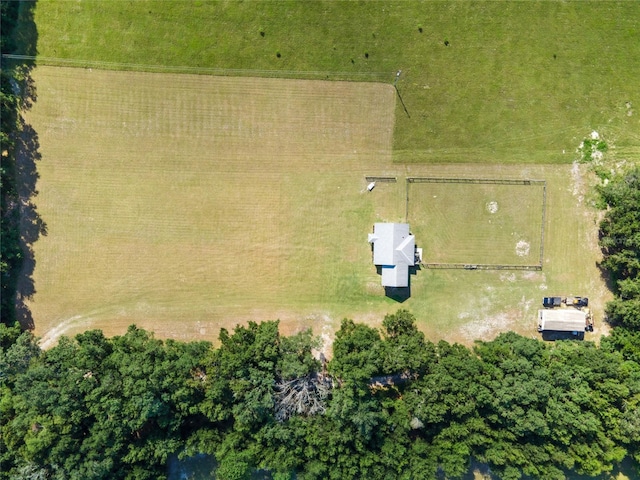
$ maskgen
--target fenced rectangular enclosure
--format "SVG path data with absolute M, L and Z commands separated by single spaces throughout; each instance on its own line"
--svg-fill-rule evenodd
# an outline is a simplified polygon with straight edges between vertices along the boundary
M 409 177 L 406 184 L 406 217 L 423 250 L 424 266 L 431 268 L 495 269 L 541 270 L 544 253 L 544 231 L 546 200 L 546 182 L 542 180 Z

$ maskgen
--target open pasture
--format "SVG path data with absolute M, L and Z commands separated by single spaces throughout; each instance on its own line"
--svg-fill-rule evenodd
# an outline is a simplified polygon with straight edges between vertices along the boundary
M 359 305 L 367 299 L 384 304 L 384 297 L 362 288 L 371 272 L 366 236 L 376 212 L 365 188 L 364 169 L 389 170 L 395 94 L 390 85 L 173 75 L 41 67 L 34 74 L 39 97 L 28 117 L 39 136 L 41 151 L 38 209 L 49 230 L 36 244 L 35 295 L 30 305 L 38 334 L 45 337 L 100 327 L 108 333 L 122 332 L 132 322 L 155 331 L 159 336 L 216 338 L 220 328 L 248 320 L 282 319 L 285 330 L 302 324 L 331 329 L 334 305 Z
M 413 225 L 413 232 L 419 238 L 425 239 L 423 250 L 423 262 L 443 264 L 472 264 L 520 266 L 535 266 L 540 264 L 545 187 L 543 183 L 526 184 L 467 183 L 462 179 L 458 181 L 439 183 L 432 181 L 407 183 L 407 210 L 409 223 Z
M 397 102 L 393 154 L 396 163 L 450 163 L 571 164 L 579 142 L 595 128 L 617 149 L 610 149 L 610 155 L 639 160 L 640 102 L 637 85 L 640 72 L 640 2 L 591 0 L 523 2 L 454 1 L 386 1 L 382 2 L 318 1 L 237 2 L 233 1 L 181 1 L 107 2 L 100 0 L 76 2 L 38 2 L 34 12 L 38 31 L 39 64 L 66 64 L 118 69 L 145 69 L 237 75 L 359 80 L 393 83 L 397 70 L 403 70 L 397 85 L 407 111 Z
M 108 334 L 121 334 L 131 322 L 154 331 L 159 337 L 216 339 L 220 327 L 232 328 L 236 323 L 280 318 L 284 333 L 310 327 L 328 341 L 344 316 L 378 326 L 384 315 L 401 307 L 413 311 L 429 338 L 468 342 L 509 330 L 535 335 L 535 309 L 545 293 L 589 295 L 598 319 L 607 293 L 596 266 L 598 255 L 595 215 L 581 195 L 586 183 L 584 168 L 559 165 L 394 165 L 391 153 L 395 93 L 389 85 L 156 74 L 41 67 L 34 72 L 39 98 L 26 118 L 38 134 L 40 153 L 37 208 L 49 231 L 35 243 L 35 294 L 29 303 L 38 333 L 48 346 L 61 334 L 72 334 L 91 328 L 101 328 Z M 421 270 L 411 279 L 411 296 L 402 305 L 385 296 L 365 239 L 375 221 L 404 221 L 406 202 L 405 178 L 423 176 L 548 179 L 545 258 L 542 272 L 443 271 Z M 419 246 L 429 249 L 432 231 L 417 219 L 411 223 Z M 398 176 L 398 183 L 379 183 L 372 192 L 366 192 L 367 176 Z M 461 194 L 446 209 L 462 208 L 467 198 Z

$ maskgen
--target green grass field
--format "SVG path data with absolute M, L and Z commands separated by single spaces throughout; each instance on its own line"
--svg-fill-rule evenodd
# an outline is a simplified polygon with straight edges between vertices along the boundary
M 402 306 L 413 311 L 430 338 L 467 342 L 509 329 L 534 335 L 535 307 L 546 292 L 588 294 L 597 313 L 607 295 L 595 264 L 598 254 L 594 214 L 579 196 L 582 172 L 565 165 L 484 165 L 481 173 L 488 178 L 548 178 L 547 244 L 543 272 L 420 271 L 412 279 L 412 296 L 401 305 L 385 296 L 365 239 L 374 222 L 404 220 L 406 176 L 473 177 L 479 172 L 476 164 L 399 166 L 391 161 L 395 95 L 392 87 L 382 84 L 222 77 L 106 71 L 39 66 L 34 73 L 39 98 L 27 116 L 40 138 L 38 210 L 49 230 L 36 244 L 35 295 L 29 306 L 45 345 L 62 333 L 71 334 L 90 328 L 101 328 L 109 334 L 121 333 L 133 321 L 163 337 L 216 339 L 220 327 L 232 328 L 238 322 L 279 318 L 286 333 L 308 326 L 328 338 L 344 316 L 378 325 L 384 315 Z M 398 175 L 398 184 L 379 184 L 373 192 L 366 192 L 366 175 Z M 500 206 L 514 199 L 493 187 Z M 429 226 L 416 219 L 412 226 L 416 232 Z M 417 240 L 429 249 L 430 236 L 425 235 Z
M 397 70 L 403 70 L 397 85 L 407 112 L 398 101 L 394 134 L 394 161 L 402 163 L 571 163 L 576 145 L 594 128 L 618 148 L 612 154 L 639 158 L 640 113 L 627 117 L 626 101 L 640 106 L 637 89 L 640 66 L 640 3 L 627 1 L 509 2 L 351 2 L 347 1 L 209 2 L 107 2 L 91 0 L 80 2 L 39 2 L 36 9 L 40 63 L 60 63 L 59 59 L 81 65 L 90 62 L 110 62 L 107 68 L 187 67 L 181 70 L 214 71 L 229 74 L 380 81 L 392 84 Z
M 485 264 L 493 265 L 538 265 L 540 258 L 540 244 L 542 236 L 543 184 L 523 185 L 447 183 L 409 183 L 408 220 L 413 226 L 413 233 L 424 242 L 423 253 L 425 263 Z
M 215 338 L 220 327 L 250 320 L 281 318 L 286 332 L 312 325 L 316 333 L 329 336 L 344 316 L 378 325 L 384 314 L 401 306 L 413 311 L 430 338 L 469 342 L 509 329 L 535 335 L 535 308 L 544 294 L 590 295 L 597 319 L 609 294 L 597 270 L 597 215 L 584 197 L 590 181 L 585 167 L 571 166 L 579 142 L 596 129 L 609 144 L 609 161 L 640 161 L 637 79 L 640 75 L 640 5 L 636 2 L 291 2 L 105 2 L 94 0 L 80 2 L 39 2 L 35 8 L 39 67 L 34 72 L 38 98 L 28 118 L 38 133 L 42 156 L 36 203 L 50 234 L 36 242 L 36 294 L 31 303 L 37 333 L 52 341 L 57 335 L 98 327 L 117 334 L 132 322 L 174 338 Z M 375 221 L 402 221 L 405 217 L 405 182 L 407 176 L 538 178 L 548 181 L 543 272 L 420 271 L 411 279 L 411 297 L 401 305 L 383 295 L 365 238 Z M 412 228 L 429 256 L 481 263 L 493 243 L 499 243 L 500 261 L 530 261 L 517 254 L 513 244 L 525 240 L 531 257 L 538 249 L 540 222 L 537 193 L 523 216 L 516 214 L 520 194 L 507 189 L 430 192 L 427 186 L 412 186 L 418 209 L 409 211 Z M 365 175 L 394 175 L 399 181 L 365 193 Z M 492 200 L 500 207 L 494 215 L 485 210 Z M 75 65 L 86 68 L 52 68 L 43 65 Z M 488 222 L 497 220 L 504 236 Z M 595 337 L 605 328 L 597 321 Z

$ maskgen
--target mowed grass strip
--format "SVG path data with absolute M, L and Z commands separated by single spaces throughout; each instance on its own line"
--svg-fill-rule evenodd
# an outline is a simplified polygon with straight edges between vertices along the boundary
M 38 2 L 35 11 L 39 55 L 44 59 L 109 62 L 111 68 L 145 68 L 144 65 L 208 69 L 249 70 L 254 74 L 394 82 L 397 70 L 403 71 L 396 85 L 407 111 L 397 102 L 393 157 L 397 163 L 500 163 L 505 164 L 570 163 L 581 140 L 593 130 L 599 131 L 614 148 L 609 153 L 619 159 L 640 160 L 638 149 L 640 122 L 637 80 L 640 76 L 640 3 L 631 1 L 506 2 L 465 1 L 435 2 L 407 1 L 363 2 L 338 1 L 218 2 L 149 1 L 141 2 L 110 2 L 87 0 L 80 2 Z M 629 116 L 628 101 L 635 113 Z
M 365 238 L 374 212 L 372 197 L 366 195 L 364 169 L 383 171 L 389 166 L 395 94 L 389 85 L 171 75 L 40 67 L 34 72 L 40 97 L 28 116 L 39 136 L 41 155 L 38 207 L 49 233 L 36 244 L 36 294 L 31 305 L 38 335 L 62 324 L 69 332 L 99 326 L 109 333 L 120 332 L 132 321 L 147 326 L 163 336 L 200 335 L 215 339 L 220 326 L 232 327 L 238 321 L 276 318 L 285 309 L 285 318 L 300 317 L 335 304 L 350 305 L 372 294 L 365 289 L 370 257 Z
M 598 270 L 596 213 L 582 196 L 588 181 L 584 168 L 561 165 L 397 165 L 392 162 L 391 141 L 395 97 L 392 88 L 386 85 L 153 74 L 42 67 L 34 72 L 39 97 L 27 117 L 39 135 L 40 153 L 37 207 L 49 230 L 36 244 L 35 294 L 29 305 L 45 347 L 59 336 L 99 327 L 109 334 L 122 334 L 131 322 L 152 330 L 160 337 L 215 340 L 221 327 L 231 328 L 239 322 L 280 318 L 283 333 L 310 327 L 328 341 L 344 316 L 377 326 L 385 314 L 402 306 L 414 312 L 429 338 L 472 343 L 476 338 L 488 339 L 507 329 L 535 336 L 535 312 L 543 294 L 588 295 L 596 315 L 596 336 L 605 331 L 601 316 L 608 293 Z M 376 221 L 403 221 L 405 213 L 405 178 L 413 176 L 547 179 L 545 258 L 542 272 L 419 271 L 411 280 L 411 297 L 402 304 L 385 297 L 365 239 Z M 410 221 L 420 247 L 429 249 L 439 235 L 418 217 Z M 398 184 L 378 184 L 372 192 L 366 192 L 366 176 L 398 176 Z M 462 212 L 470 198 L 460 193 L 445 209 Z
M 540 250 L 543 203 L 543 185 L 472 184 L 468 183 L 409 183 L 408 188 L 408 217 L 414 232 L 418 237 L 427 239 L 423 251 L 423 262 L 428 263 L 486 264 L 493 265 L 538 265 L 540 261 Z

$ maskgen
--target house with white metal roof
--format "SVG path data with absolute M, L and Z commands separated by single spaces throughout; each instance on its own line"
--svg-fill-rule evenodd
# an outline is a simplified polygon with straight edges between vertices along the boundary
M 415 237 L 410 232 L 408 224 L 394 223 L 375 223 L 373 233 L 368 234 L 368 241 L 373 245 L 373 262 L 376 266 L 380 266 L 382 271 L 381 286 L 390 287 L 409 287 L 409 267 L 415 265 Z

